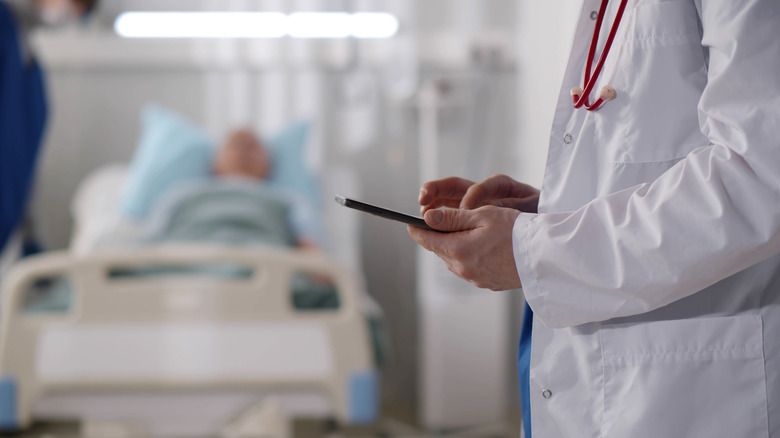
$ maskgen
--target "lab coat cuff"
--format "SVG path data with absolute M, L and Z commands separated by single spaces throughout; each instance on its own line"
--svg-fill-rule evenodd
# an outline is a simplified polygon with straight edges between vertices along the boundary
M 533 237 L 539 233 L 535 231 L 542 223 L 539 215 L 523 213 L 516 218 L 513 228 L 513 251 L 516 268 L 522 284 L 522 289 L 526 300 L 534 312 L 535 316 L 539 318 L 548 326 L 557 326 L 561 323 L 554 317 L 545 301 L 545 295 L 542 282 L 534 268 L 534 262 L 532 256 L 535 243 Z

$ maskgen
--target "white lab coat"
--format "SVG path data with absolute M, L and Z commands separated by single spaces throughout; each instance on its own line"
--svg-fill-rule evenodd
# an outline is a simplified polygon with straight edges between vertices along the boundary
M 618 96 L 595 113 L 572 109 L 569 89 L 580 84 L 593 26 L 590 12 L 598 10 L 600 0 L 585 0 L 554 120 L 538 215 L 520 214 L 513 230 L 514 256 L 527 299 L 535 314 L 530 378 L 533 438 L 584 437 L 621 438 L 780 437 L 780 146 L 780 0 L 631 0 L 599 85 L 612 84 Z M 618 0 L 612 0 L 609 8 L 614 15 Z M 612 25 L 608 18 L 603 33 Z

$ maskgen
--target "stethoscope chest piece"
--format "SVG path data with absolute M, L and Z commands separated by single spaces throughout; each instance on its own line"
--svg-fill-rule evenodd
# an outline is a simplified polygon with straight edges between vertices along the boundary
M 609 0 L 602 0 L 588 54 L 584 77 L 584 87 L 573 87 L 571 92 L 574 108 L 584 107 L 589 111 L 594 111 L 598 109 L 606 102 L 615 99 L 617 94 L 614 88 L 610 86 L 605 86 L 601 88 L 597 100 L 591 104 L 589 101 L 590 96 L 602 71 L 604 64 L 609 53 L 616 34 L 619 27 L 627 4 L 627 0 L 621 0 L 616 16 L 595 69 L 591 76 L 591 70 L 600 33 L 601 27 Z
M 580 106 L 584 106 L 588 110 L 593 111 L 599 108 L 604 103 L 616 98 L 617 94 L 614 88 L 610 86 L 605 86 L 601 88 L 598 99 L 591 105 L 585 104 Z M 571 94 L 575 108 L 579 107 L 577 104 L 582 98 L 584 92 L 582 88 L 578 86 L 571 88 Z

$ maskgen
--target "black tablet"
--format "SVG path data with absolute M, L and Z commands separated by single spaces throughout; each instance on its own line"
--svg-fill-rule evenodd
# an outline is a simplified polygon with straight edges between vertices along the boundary
M 335 195 L 335 201 L 344 206 L 350 208 L 375 215 L 384 218 L 397 221 L 428 230 L 437 231 L 426 224 L 423 218 L 413 216 L 392 210 L 377 206 L 358 201 L 346 197 Z

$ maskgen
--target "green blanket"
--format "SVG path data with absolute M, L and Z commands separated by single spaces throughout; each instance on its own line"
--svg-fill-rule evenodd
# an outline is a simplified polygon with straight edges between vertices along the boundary
M 297 241 L 291 226 L 291 207 L 279 193 L 262 185 L 251 186 L 228 182 L 214 182 L 214 183 L 191 185 L 175 192 L 161 201 L 162 205 L 155 211 L 147 225 L 146 242 L 155 244 L 176 242 L 213 243 L 247 246 L 261 246 L 265 245 L 287 247 L 294 246 Z

